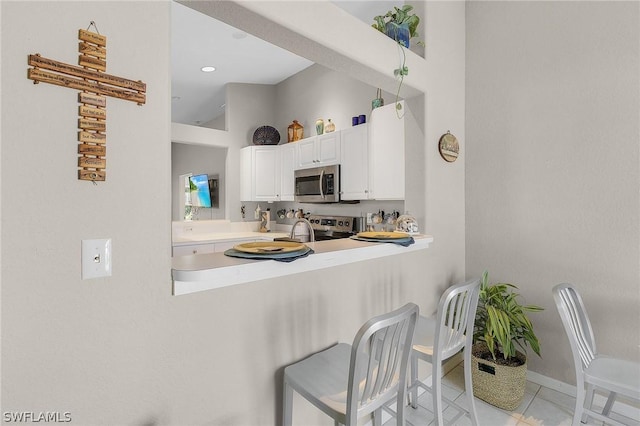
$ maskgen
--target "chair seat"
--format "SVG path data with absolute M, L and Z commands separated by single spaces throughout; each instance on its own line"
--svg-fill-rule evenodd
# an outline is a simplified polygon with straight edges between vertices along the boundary
M 317 406 L 319 402 L 331 410 L 334 416 L 339 414 L 343 416 L 346 412 L 346 400 L 347 396 L 351 345 L 345 343 L 341 343 L 285 368 L 285 380 L 298 392 Z
M 640 380 L 640 364 L 625 360 L 600 355 L 591 361 L 589 367 L 584 370 L 586 381 L 618 393 L 632 397 L 636 399 L 640 399 L 640 392 L 639 388 Z

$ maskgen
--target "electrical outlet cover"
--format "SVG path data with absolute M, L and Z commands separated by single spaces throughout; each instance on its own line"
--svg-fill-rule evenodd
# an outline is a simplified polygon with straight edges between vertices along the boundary
M 111 247 L 111 239 L 95 239 L 91 240 L 82 240 L 82 279 L 88 279 L 108 276 L 112 276 Z

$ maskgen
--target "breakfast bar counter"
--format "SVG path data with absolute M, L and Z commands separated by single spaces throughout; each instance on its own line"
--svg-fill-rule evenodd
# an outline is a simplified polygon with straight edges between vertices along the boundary
M 266 279 L 279 277 L 389 256 L 427 249 L 434 238 L 429 235 L 415 235 L 413 244 L 406 247 L 389 242 L 379 243 L 356 240 L 347 238 L 306 243 L 315 253 L 291 262 L 283 262 L 265 259 L 245 259 L 227 256 L 223 253 L 209 253 L 174 257 L 172 261 L 173 295 L 182 295 Z

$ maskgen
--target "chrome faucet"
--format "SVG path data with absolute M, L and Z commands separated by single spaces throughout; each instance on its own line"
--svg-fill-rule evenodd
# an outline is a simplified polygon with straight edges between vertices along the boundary
M 294 223 L 292 227 L 290 235 L 290 239 L 295 239 L 295 230 L 298 223 L 304 223 L 308 227 L 309 233 L 309 242 L 313 243 L 314 242 L 315 242 L 314 232 L 311 224 L 307 219 L 303 218 L 298 218 Z

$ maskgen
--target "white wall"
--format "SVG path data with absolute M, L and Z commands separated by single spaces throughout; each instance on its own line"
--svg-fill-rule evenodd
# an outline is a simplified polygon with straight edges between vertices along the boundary
M 352 127 L 351 117 L 364 114 L 369 121 L 371 110 L 371 102 L 376 96 L 376 88 L 371 86 L 343 73 L 336 72 L 320 65 L 316 64 L 277 84 L 276 99 L 278 107 L 276 111 L 277 127 L 286 142 L 287 128 L 295 118 L 304 128 L 304 137 L 316 136 L 315 122 L 320 117 L 326 122 L 330 117 L 336 126 L 336 130 Z M 384 91 L 383 97 L 388 105 L 396 97 Z
M 479 275 L 486 267 L 493 279 L 519 285 L 525 302 L 545 306 L 546 312 L 530 316 L 541 343 L 543 358 L 529 356 L 529 369 L 571 384 L 574 379 L 572 357 L 550 290 L 560 282 L 574 283 L 585 299 L 600 351 L 629 359 L 640 361 L 640 335 L 636 330 L 640 320 L 640 256 L 639 201 L 640 187 L 639 146 L 640 4 L 636 2 L 468 2 L 467 11 L 467 275 Z
M 431 282 L 438 283 L 439 290 L 444 290 L 447 284 L 452 284 L 465 278 L 465 199 L 464 195 L 465 187 L 466 139 L 464 124 L 465 120 L 465 83 L 464 79 L 465 61 L 465 1 L 428 1 L 426 5 L 426 15 L 421 19 L 425 24 L 420 33 L 425 34 L 427 69 L 427 74 L 423 76 L 427 86 L 424 105 L 425 113 L 425 176 L 426 200 L 425 211 L 426 219 L 425 230 L 434 236 L 434 250 L 429 265 Z M 460 156 L 455 163 L 447 163 L 441 157 L 438 150 L 438 140 L 448 129 L 457 137 L 460 144 Z M 414 111 L 420 109 L 413 105 Z
M 2 2 L 2 86 L 1 173 L 2 223 L 0 247 L 2 255 L 2 411 L 70 411 L 74 424 L 124 424 L 152 422 L 154 417 L 170 415 L 171 405 L 166 403 L 173 398 L 166 376 L 171 364 L 166 354 L 167 342 L 178 338 L 165 321 L 171 313 L 170 248 L 170 159 L 169 4 L 165 2 L 57 2 Z M 27 77 L 27 54 L 38 54 L 67 63 L 77 63 L 78 29 L 86 29 L 92 19 L 107 40 L 107 72 L 147 83 L 147 103 L 143 106 L 113 98 L 107 100 L 107 154 L 106 181 L 95 184 L 77 179 L 77 90 L 42 83 L 35 85 Z M 80 240 L 111 237 L 113 245 L 113 273 L 112 277 L 81 281 Z
M 2 262 L 2 411 L 69 411 L 75 425 L 149 424 L 273 425 L 279 419 L 282 367 L 339 341 L 349 341 L 367 318 L 415 300 L 426 314 L 433 312 L 441 290 L 464 277 L 464 240 L 458 235 L 464 227 L 464 188 L 462 158 L 453 168 L 439 163 L 433 134 L 425 139 L 428 219 L 426 230 L 437 238 L 428 251 L 179 297 L 172 297 L 170 280 L 171 168 L 170 160 L 169 3 L 163 2 L 84 2 L 2 2 L 2 156 L 1 160 L 2 236 L 0 251 Z M 75 91 L 44 84 L 34 85 L 26 77 L 26 56 L 36 52 L 66 62 L 76 61 L 77 29 L 86 27 L 91 19 L 108 38 L 108 72 L 147 82 L 147 104 L 141 107 L 115 99 L 108 100 L 108 129 L 107 182 L 96 185 L 76 180 L 76 135 L 77 105 Z M 438 113 L 427 101 L 424 118 L 437 129 L 452 126 L 463 118 L 463 82 L 454 71 L 464 68 L 464 3 L 428 4 L 426 38 L 432 40 L 433 73 L 416 77 L 442 82 L 431 98 L 436 106 L 445 102 L 452 107 Z M 80 279 L 80 240 L 105 237 L 113 238 L 113 277 L 86 281 Z M 294 417 L 297 424 L 331 424 L 325 416 L 296 399 Z M 37 194 L 39 206 L 33 206 L 33 194 L 22 189 L 27 175 L 35 176 L 44 189 Z M 140 208 L 140 193 L 130 190 L 153 175 L 155 181 L 145 194 L 144 215 Z M 444 36 L 452 26 L 459 37 Z

